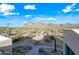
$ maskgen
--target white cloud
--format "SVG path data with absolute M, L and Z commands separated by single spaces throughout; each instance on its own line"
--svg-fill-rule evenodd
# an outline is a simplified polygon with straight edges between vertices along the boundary
M 79 9 L 74 10 L 77 11 L 79 11 Z
M 12 11 L 15 9 L 15 6 L 10 4 L 1 4 L 0 7 L 0 11 L 4 16 L 11 15 L 19 15 L 19 13 L 16 13 Z
M 24 21 L 24 24 L 29 23 L 26 21 Z
M 47 18 L 43 17 L 35 17 L 34 20 L 42 20 L 40 21 L 44 20 L 48 20 L 48 21 L 52 20 L 56 20 L 56 18 L 52 17 L 45 17 Z
M 27 18 L 31 17 L 31 15 L 25 15 L 26 19 Z
M 6 4 L 1 4 L 0 7 L 0 12 L 4 12 L 3 13 L 5 12 L 9 12 L 15 9 L 14 5 Z
M 75 7 L 76 3 L 71 4 L 73 5 L 69 5 L 65 7 L 65 9 L 61 10 L 65 13 L 69 12 L 74 11 L 73 8 Z
M 49 17 L 48 20 L 55 20 L 57 19 L 53 17 Z
M 36 5 L 26 5 L 25 4 L 24 9 L 35 10 L 36 9 Z
M 17 13 L 7 12 L 2 14 L 5 16 L 10 15 L 19 15 L 19 13 Z

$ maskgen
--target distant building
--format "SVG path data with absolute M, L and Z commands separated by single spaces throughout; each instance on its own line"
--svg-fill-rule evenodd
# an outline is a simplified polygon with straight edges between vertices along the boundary
M 64 32 L 64 37 L 63 44 L 64 42 L 63 47 L 63 53 L 66 55 L 79 55 L 79 29 L 75 29 L 71 30 L 66 30 L 62 31 Z

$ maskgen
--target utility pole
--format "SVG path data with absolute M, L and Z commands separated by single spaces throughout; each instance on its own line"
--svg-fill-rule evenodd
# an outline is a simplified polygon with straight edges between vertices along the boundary
M 9 36 L 10 32 L 9 25 L 11 24 L 7 23 L 7 36 Z

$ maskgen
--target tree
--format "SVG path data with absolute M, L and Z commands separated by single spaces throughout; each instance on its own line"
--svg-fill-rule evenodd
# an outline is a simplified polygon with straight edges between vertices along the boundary
M 50 36 L 50 39 L 54 41 L 54 51 L 57 52 L 57 48 L 56 41 L 56 37 L 52 36 Z

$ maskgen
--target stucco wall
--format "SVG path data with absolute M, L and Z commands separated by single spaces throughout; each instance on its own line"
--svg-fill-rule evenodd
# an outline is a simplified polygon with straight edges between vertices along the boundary
M 10 54 L 11 56 L 12 52 L 12 39 L 7 37 L 1 36 L 0 37 L 0 54 L 8 54 L 9 55 Z
M 72 30 L 65 30 L 63 31 L 64 33 L 64 38 L 63 42 L 67 44 L 75 54 L 79 54 L 79 34 Z
M 12 39 L 8 38 L 9 37 L 0 36 L 0 47 L 3 47 L 12 45 Z

